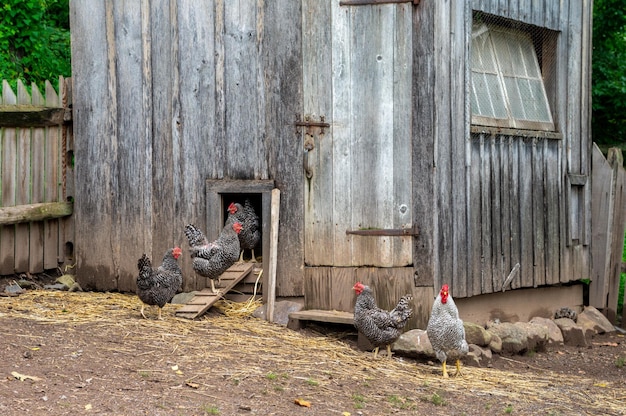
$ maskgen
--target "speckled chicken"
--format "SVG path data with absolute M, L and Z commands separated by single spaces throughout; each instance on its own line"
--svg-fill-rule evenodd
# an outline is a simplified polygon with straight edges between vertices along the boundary
M 138 267 L 139 273 L 136 280 L 137 288 L 137 294 L 142 303 L 141 314 L 145 319 L 144 309 L 145 305 L 156 305 L 158 308 L 158 319 L 162 320 L 162 309 L 165 304 L 171 301 L 182 285 L 182 273 L 177 261 L 182 252 L 179 247 L 175 247 L 168 250 L 165 254 L 161 265 L 157 268 L 153 270 L 150 258 L 144 253 L 142 257 L 138 260 Z
M 244 250 L 248 249 L 251 250 L 251 261 L 256 261 L 254 250 L 260 239 L 259 218 L 254 209 L 250 200 L 246 199 L 243 206 L 241 204 L 233 202 L 229 205 L 228 210 L 229 213 L 227 221 L 239 221 L 242 225 L 242 230 L 239 235 L 241 253 L 238 262 L 242 263 L 243 261 Z
M 231 266 L 237 261 L 239 254 L 240 247 L 238 235 L 243 227 L 240 222 L 227 222 L 217 239 L 213 242 L 209 242 L 203 232 L 191 223 L 185 226 L 185 234 L 189 242 L 193 268 L 196 273 L 209 279 L 210 281 L 212 293 L 216 293 L 214 279 L 219 281 L 219 277 Z
M 447 284 L 444 284 L 434 302 L 427 327 L 427 334 L 437 358 L 442 364 L 443 377 L 448 378 L 446 363 L 448 358 L 452 358 L 456 359 L 456 376 L 461 375 L 460 361 L 460 357 L 468 353 L 469 348 L 465 338 L 465 333 L 463 322 L 459 317 L 458 310 L 451 295 L 449 295 L 449 288 Z
M 404 295 L 392 311 L 387 311 L 380 309 L 377 305 L 370 287 L 358 281 L 353 288 L 357 295 L 354 311 L 354 325 L 370 342 L 375 347 L 374 354 L 374 358 L 376 358 L 380 347 L 386 346 L 387 352 L 387 357 L 391 358 L 391 344 L 397 340 L 401 334 L 403 328 L 412 314 L 412 309 L 410 305 L 412 298 L 410 294 Z

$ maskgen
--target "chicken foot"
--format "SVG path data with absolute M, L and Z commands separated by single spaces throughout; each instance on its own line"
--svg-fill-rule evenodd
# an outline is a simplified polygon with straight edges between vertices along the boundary
M 456 377 L 460 375 L 462 375 L 461 368 L 460 359 L 457 359 L 456 362 L 456 372 L 454 375 L 454 377 Z M 449 378 L 449 375 L 447 371 L 446 365 L 446 361 L 443 361 L 442 366 L 443 377 L 445 378 Z

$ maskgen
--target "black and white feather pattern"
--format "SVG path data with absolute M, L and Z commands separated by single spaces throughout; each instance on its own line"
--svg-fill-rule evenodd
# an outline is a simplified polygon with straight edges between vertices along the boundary
M 382 347 L 391 344 L 397 340 L 401 334 L 403 328 L 412 314 L 412 308 L 409 306 L 413 296 L 408 294 L 403 296 L 392 311 L 385 311 L 377 306 L 370 286 L 363 286 L 363 290 L 357 297 L 354 310 L 354 326 L 371 342 L 374 347 Z
M 434 302 L 427 327 L 427 331 L 428 337 L 438 360 L 442 363 L 452 358 L 457 358 L 468 353 L 469 347 L 466 341 L 463 323 L 459 316 L 458 309 L 451 295 L 448 295 L 446 303 L 442 303 L 442 295 L 441 291 Z

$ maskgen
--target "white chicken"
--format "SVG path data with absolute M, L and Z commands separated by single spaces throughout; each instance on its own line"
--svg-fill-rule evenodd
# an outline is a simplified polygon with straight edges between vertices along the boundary
M 446 368 L 446 363 L 448 358 L 455 358 L 457 371 L 455 376 L 461 375 L 460 358 L 469 352 L 469 347 L 465 337 L 465 332 L 463 322 L 459 317 L 458 310 L 451 295 L 449 295 L 449 288 L 447 284 L 444 284 L 434 302 L 427 327 L 427 334 L 437 358 L 442 364 L 443 378 L 449 378 Z

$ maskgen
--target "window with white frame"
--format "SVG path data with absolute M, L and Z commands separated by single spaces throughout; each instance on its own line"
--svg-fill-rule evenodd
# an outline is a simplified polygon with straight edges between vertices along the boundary
M 471 100 L 472 124 L 479 125 L 523 129 L 554 131 L 555 127 L 536 49 L 529 31 L 488 23 L 482 20 L 474 19 L 472 27 L 471 48 Z

